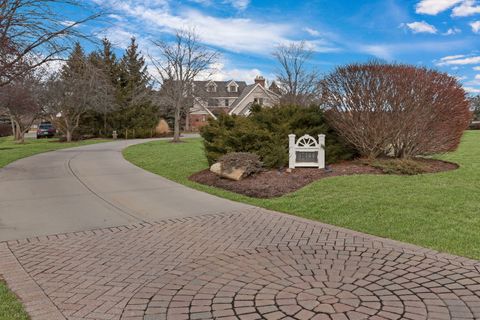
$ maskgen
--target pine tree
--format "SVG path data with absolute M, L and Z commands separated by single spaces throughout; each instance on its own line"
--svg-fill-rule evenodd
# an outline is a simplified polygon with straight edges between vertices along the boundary
M 117 86 L 119 79 L 119 64 L 116 56 L 112 49 L 112 44 L 107 38 L 103 38 L 102 43 L 103 47 L 98 53 L 103 65 L 104 70 L 108 75 L 111 80 L 113 86 Z
M 147 70 L 145 59 L 139 51 L 138 46 L 134 37 L 132 37 L 131 42 L 120 62 L 120 82 L 119 84 L 123 94 L 122 95 L 124 106 L 128 106 L 130 104 L 135 104 L 138 100 L 140 98 L 145 95 L 145 92 L 149 90 L 150 77 Z
M 158 121 L 158 109 L 151 101 L 151 97 L 153 92 L 150 86 L 151 79 L 148 73 L 145 58 L 141 55 L 135 38 L 132 38 L 130 43 L 119 63 L 118 80 L 117 87 L 119 91 L 118 98 L 121 108 L 116 112 L 114 128 L 122 135 L 127 136 L 126 131 L 130 131 L 129 136 L 146 137 L 150 136 Z
M 80 44 L 80 43 L 76 42 L 74 47 L 64 66 L 62 67 L 61 74 L 62 78 L 66 80 L 74 78 L 79 75 L 82 75 L 86 70 L 86 57 L 83 49 Z

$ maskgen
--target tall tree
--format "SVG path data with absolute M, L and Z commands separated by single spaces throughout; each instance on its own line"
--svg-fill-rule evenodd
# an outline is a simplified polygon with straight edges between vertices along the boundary
M 120 72 L 119 83 L 122 93 L 122 98 L 124 106 L 132 105 L 139 102 L 139 100 L 146 98 L 146 93 L 149 89 L 151 78 L 147 71 L 145 59 L 139 50 L 138 45 L 135 38 L 132 36 L 130 44 L 126 50 L 125 53 L 120 62 Z
M 153 94 L 151 77 L 148 72 L 145 59 L 141 53 L 135 38 L 131 38 L 131 41 L 119 63 L 119 72 L 117 88 L 118 88 L 118 99 L 120 106 L 119 110 L 115 114 L 115 122 L 114 127 L 119 130 L 127 136 L 127 132 L 131 130 L 132 134 L 139 136 L 150 136 L 158 121 L 158 111 L 152 102 L 152 96 Z
M 201 44 L 197 34 L 191 30 L 177 30 L 174 42 L 160 41 L 152 41 L 159 52 L 159 57 L 151 59 L 160 77 L 162 98 L 167 100 L 172 106 L 174 110 L 174 133 L 173 142 L 180 142 L 180 128 L 181 116 L 184 110 L 189 107 L 189 103 L 192 93 L 194 79 L 201 75 L 208 76 L 208 71 L 212 69 L 212 65 L 217 61 L 219 56 L 217 52 L 210 50 Z
M 73 39 L 86 37 L 77 26 L 99 17 L 101 13 L 97 12 L 89 14 L 75 21 L 71 22 L 57 9 L 62 6 L 74 6 L 80 13 L 90 12 L 84 1 L 76 0 L 0 0 L 0 87 L 9 83 L 17 77 L 28 75 L 30 71 L 50 61 L 56 60 L 71 47 Z
M 109 75 L 112 85 L 117 85 L 119 80 L 119 67 L 117 58 L 115 54 L 112 49 L 112 45 L 110 41 L 106 37 L 102 39 L 102 48 L 99 52 L 99 56 L 102 62 L 105 72 Z
M 118 100 L 119 96 L 119 78 L 120 76 L 119 63 L 114 52 L 113 53 L 111 42 L 106 38 L 102 38 L 102 48 L 89 54 L 89 59 L 92 64 L 97 67 L 98 70 L 102 72 L 105 79 L 108 79 L 114 91 L 115 100 L 106 101 L 99 106 L 96 111 L 97 113 L 90 114 L 91 121 L 90 122 L 91 129 L 96 128 L 101 130 L 103 135 L 108 135 L 109 129 L 109 117 L 119 106 Z M 101 115 L 102 121 L 102 125 L 98 121 Z
M 273 54 L 279 65 L 276 74 L 277 82 L 282 93 L 282 103 L 294 105 L 307 105 L 317 101 L 319 94 L 319 83 L 320 77 L 318 72 L 308 64 L 313 54 L 312 50 L 308 48 L 304 41 L 299 43 L 291 43 L 287 45 L 282 45 L 278 47 Z
M 57 128 L 66 136 L 66 141 L 72 141 L 75 131 L 79 128 L 81 116 L 89 110 L 98 110 L 103 104 L 113 100 L 113 89 L 109 81 L 100 70 L 96 67 L 86 58 L 83 50 L 79 43 L 77 43 L 62 70 L 57 74 L 51 77 L 47 83 L 47 92 L 44 102 L 45 106 Z

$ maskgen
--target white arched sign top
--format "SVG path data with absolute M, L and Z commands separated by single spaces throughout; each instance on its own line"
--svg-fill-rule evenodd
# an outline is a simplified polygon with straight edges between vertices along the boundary
M 322 134 L 318 136 L 318 141 L 313 137 L 309 135 L 305 135 L 301 137 L 295 142 L 296 137 L 295 134 L 289 134 L 289 168 L 302 167 L 308 167 L 325 168 L 325 135 Z

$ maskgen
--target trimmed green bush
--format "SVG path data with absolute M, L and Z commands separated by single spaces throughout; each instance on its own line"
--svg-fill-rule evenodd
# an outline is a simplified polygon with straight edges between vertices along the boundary
M 266 167 L 273 168 L 284 167 L 288 165 L 288 135 L 294 133 L 299 137 L 305 134 L 316 136 L 321 133 L 326 134 L 326 157 L 327 163 L 333 163 L 342 160 L 350 159 L 356 155 L 354 149 L 347 145 L 325 121 L 324 112 L 317 107 L 284 106 L 271 108 L 262 108 L 258 106 L 253 106 L 251 114 L 247 117 L 239 116 L 219 115 L 216 120 L 211 119 L 208 125 L 201 129 L 201 134 L 204 139 L 204 145 L 207 158 L 210 164 L 216 162 L 222 155 L 233 152 L 249 152 L 257 154 Z

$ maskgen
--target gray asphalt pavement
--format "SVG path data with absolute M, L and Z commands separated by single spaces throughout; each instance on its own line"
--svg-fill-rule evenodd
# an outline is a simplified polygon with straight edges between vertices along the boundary
M 147 142 L 144 140 L 131 140 L 105 143 L 50 152 L 19 160 L 0 170 L 0 241 L 77 231 L 131 224 L 144 221 L 149 222 L 163 219 L 189 217 L 197 215 L 218 213 L 240 209 L 249 208 L 248 206 L 210 195 L 188 188 L 141 169 L 126 161 L 120 152 L 127 146 Z

